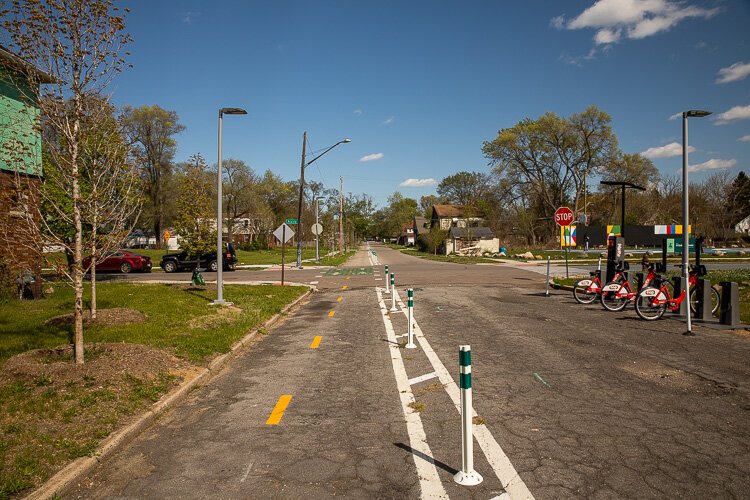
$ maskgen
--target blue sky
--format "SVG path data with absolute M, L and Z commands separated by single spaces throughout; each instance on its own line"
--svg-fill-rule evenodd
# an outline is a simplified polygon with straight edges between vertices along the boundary
M 750 169 L 750 5 L 747 0 L 618 0 L 549 2 L 545 1 L 256 1 L 141 0 L 117 3 L 131 8 L 127 26 L 133 37 L 130 62 L 135 66 L 117 80 L 113 97 L 116 104 L 155 104 L 176 111 L 187 129 L 178 136 L 178 162 L 197 152 L 216 163 L 218 108 L 245 107 L 250 115 L 224 117 L 224 158 L 241 158 L 259 173 L 269 169 L 289 180 L 298 177 L 303 130 L 307 130 L 310 147 L 318 151 L 348 136 L 353 142 L 341 145 L 307 169 L 306 177 L 334 188 L 343 175 L 346 192 L 370 194 L 381 206 L 396 189 L 413 198 L 436 192 L 430 183 L 461 170 L 490 171 L 481 152 L 482 143 L 526 117 L 535 118 L 550 110 L 565 117 L 594 104 L 613 116 L 613 128 L 625 153 L 646 152 L 664 174 L 680 175 L 681 121 L 669 118 L 686 109 L 710 109 L 714 116 L 690 121 L 690 164 L 696 169 L 690 179 L 699 181 L 717 168 L 727 168 L 733 175 Z M 407 179 L 420 180 L 421 187 L 401 187 Z

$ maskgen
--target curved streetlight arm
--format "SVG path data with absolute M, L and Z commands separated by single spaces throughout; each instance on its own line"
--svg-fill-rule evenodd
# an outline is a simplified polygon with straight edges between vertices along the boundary
M 302 268 L 302 246 L 301 248 L 303 231 L 301 222 L 302 216 L 302 209 L 304 189 L 304 174 L 306 167 L 327 153 L 340 144 L 352 142 L 347 138 L 336 143 L 326 149 L 321 153 L 308 161 L 305 160 L 306 130 L 303 136 L 303 143 L 301 169 L 299 190 L 298 211 L 297 221 L 298 225 L 297 248 L 297 261 L 296 263 L 298 268 Z
M 345 139 L 341 141 L 340 141 L 329 147 L 321 153 L 312 159 L 305 163 L 303 168 L 305 168 L 318 159 L 330 151 L 337 146 L 344 143 L 348 143 L 352 141 L 349 139 Z

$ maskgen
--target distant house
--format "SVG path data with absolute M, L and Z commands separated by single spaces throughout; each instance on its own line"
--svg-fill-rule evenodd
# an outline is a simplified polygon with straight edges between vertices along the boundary
M 37 223 L 38 211 L 35 205 L 39 203 L 39 191 L 42 181 L 42 142 L 39 128 L 40 118 L 40 109 L 34 97 L 37 93 L 34 87 L 40 83 L 52 83 L 53 79 L 0 45 L 0 219 L 2 223 L 0 231 L 0 266 L 6 266 L 7 280 L 26 275 L 27 281 L 36 280 L 26 288 L 36 297 L 40 296 L 42 248 L 33 248 L 33 243 L 29 235 L 33 233 L 33 225 Z
M 444 230 L 448 230 L 452 227 L 477 227 L 483 224 L 485 215 L 483 211 L 474 207 L 455 205 L 433 205 L 431 214 L 430 227 L 438 227 Z
M 430 228 L 436 227 L 449 232 L 443 247 L 446 256 L 452 253 L 475 253 L 479 254 L 487 252 L 494 253 L 499 252 L 499 241 L 490 228 L 484 226 L 485 213 L 476 207 L 453 205 L 433 205 L 431 215 Z
M 415 237 L 414 226 L 413 222 L 409 222 L 404 224 L 398 239 L 398 244 L 406 246 L 413 246 L 415 243 Z
M 492 253 L 499 253 L 499 240 L 489 227 L 452 227 L 445 242 L 445 254 L 448 255 L 452 253 L 474 253 L 480 255 L 487 252 Z
M 412 224 L 414 234 L 415 244 L 419 237 L 419 236 L 429 232 L 430 228 L 430 221 L 423 217 L 418 217 L 414 216 Z

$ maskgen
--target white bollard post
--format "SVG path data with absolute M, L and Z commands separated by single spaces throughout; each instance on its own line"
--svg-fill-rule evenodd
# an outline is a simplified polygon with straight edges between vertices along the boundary
M 545 295 L 549 297 L 549 293 L 550 273 L 550 256 L 548 256 L 547 259 L 547 263 L 546 284 L 546 288 Z
M 471 350 L 470 345 L 460 345 L 459 350 L 460 378 L 459 383 L 461 395 L 462 437 L 462 469 L 454 475 L 454 481 L 462 485 L 471 486 L 480 484 L 483 480 L 483 477 L 473 469 L 473 424 L 472 420 L 473 412 L 472 400 L 471 365 Z
M 397 312 L 398 310 L 396 306 L 395 295 L 395 274 L 391 272 L 390 277 L 390 283 L 391 289 L 392 303 L 391 307 L 390 312 Z
M 407 291 L 408 300 L 407 301 L 407 319 L 408 323 L 407 332 L 407 343 L 405 348 L 410 349 L 418 348 L 414 342 L 413 331 L 413 288 L 409 288 Z
M 386 285 L 385 292 L 386 294 L 390 293 L 389 282 L 389 270 L 388 265 L 385 265 L 385 277 Z

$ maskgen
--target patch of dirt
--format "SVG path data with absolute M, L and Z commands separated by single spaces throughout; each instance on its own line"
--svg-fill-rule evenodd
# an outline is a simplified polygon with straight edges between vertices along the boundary
M 181 377 L 197 368 L 163 350 L 143 345 L 120 343 L 103 343 L 99 344 L 85 344 L 85 363 L 79 366 L 72 361 L 72 349 L 69 345 L 51 349 L 37 349 L 17 355 L 7 360 L 0 371 L 0 381 L 21 379 L 32 383 L 42 377 L 51 377 L 53 381 L 63 383 L 70 380 L 79 380 L 86 375 L 94 377 L 98 380 L 120 379 L 125 373 L 140 378 L 150 378 L 159 373 L 170 373 Z
M 235 306 L 222 306 L 217 308 L 215 313 L 209 315 L 196 317 L 188 321 L 188 327 L 195 329 L 206 329 L 214 327 L 218 324 L 225 323 L 231 323 L 242 313 L 242 309 Z
M 92 321 L 90 310 L 83 310 L 83 319 L 84 325 L 93 324 L 108 326 L 127 324 L 142 323 L 146 321 L 147 317 L 144 313 L 132 308 L 112 308 L 108 309 L 98 309 L 96 319 Z M 45 321 L 45 326 L 68 327 L 72 325 L 74 320 L 74 314 L 69 314 L 56 316 Z

